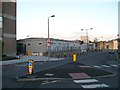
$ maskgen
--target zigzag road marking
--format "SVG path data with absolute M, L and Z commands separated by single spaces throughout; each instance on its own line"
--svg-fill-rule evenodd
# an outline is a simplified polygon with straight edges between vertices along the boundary
M 105 65 L 100 65 L 103 67 L 109 68 L 111 66 Z
M 117 67 L 118 67 L 118 65 L 112 65 L 110 66 Z
M 82 88 L 88 89 L 89 88 L 108 88 L 109 86 L 110 85 L 102 84 L 93 84 L 89 85 L 82 85 L 81 84 Z
M 86 79 L 84 80 L 72 80 L 76 83 L 89 83 L 98 82 L 98 80 L 94 79 Z
M 99 80 L 93 79 L 86 79 L 82 80 L 74 80 L 72 81 L 78 84 L 81 84 L 81 87 L 86 89 L 90 88 L 88 89 L 95 88 L 109 88 L 109 85 L 102 83 L 102 84 L 97 81 Z
M 98 66 L 96 65 L 92 67 L 99 68 L 103 68 L 101 67 L 110 68 L 112 66 L 113 67 L 118 67 L 118 65 L 110 65 L 110 66 L 106 65 L 102 65 Z
M 92 67 L 98 68 L 100 68 L 102 67 L 96 65 Z

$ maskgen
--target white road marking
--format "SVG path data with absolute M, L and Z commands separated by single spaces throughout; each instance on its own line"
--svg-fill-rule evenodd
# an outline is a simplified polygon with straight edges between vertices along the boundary
M 99 66 L 93 66 L 96 68 L 102 68 Z
M 50 83 L 47 81 L 43 81 L 41 84 L 42 85 Z
M 118 67 L 118 65 L 112 65 L 110 66 L 117 67 Z
M 57 82 L 59 82 L 55 80 L 50 82 L 53 82 L 51 83 Z
M 111 66 L 105 65 L 100 65 L 103 67 L 109 68 Z
M 60 80 L 54 80 L 52 81 L 43 81 L 41 84 L 41 85 L 54 83 L 62 81 Z
M 76 83 L 87 83 L 98 82 L 98 80 L 94 79 L 86 79 L 84 80 L 72 80 Z
M 50 73 L 46 73 L 45 76 L 53 76 L 55 74 Z
M 109 85 L 103 84 L 93 84 L 89 85 L 81 85 L 83 89 L 84 88 L 105 88 L 109 87 Z

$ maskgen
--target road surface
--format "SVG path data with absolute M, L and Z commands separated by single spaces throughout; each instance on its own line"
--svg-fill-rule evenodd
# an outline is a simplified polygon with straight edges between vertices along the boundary
M 10 65 L 6 65 L 2 66 L 2 78 L 3 83 L 2 84 L 3 88 L 85 88 L 83 89 L 92 88 L 101 88 L 101 89 L 105 88 L 109 89 L 114 88 L 114 90 L 119 90 L 118 86 L 118 76 L 120 76 L 118 72 L 120 71 L 119 68 L 120 63 L 116 60 L 116 56 L 114 52 L 114 54 L 111 54 L 106 51 L 101 51 L 99 52 L 89 52 L 83 55 L 77 57 L 77 61 L 75 64 L 72 60 L 72 58 L 69 58 L 62 60 L 50 62 L 35 62 L 35 67 L 34 74 L 30 77 L 28 74 L 28 70 L 27 68 L 28 64 L 26 63 L 14 64 Z M 28 81 L 17 81 L 16 77 L 20 78 L 20 80 L 24 80 L 26 77 Z M 35 78 L 35 79 L 33 78 L 34 76 Z

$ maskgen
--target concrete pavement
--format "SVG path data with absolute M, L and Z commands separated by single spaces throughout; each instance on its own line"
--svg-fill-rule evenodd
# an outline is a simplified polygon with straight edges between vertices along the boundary
M 11 60 L 0 61 L 0 65 L 6 65 L 13 64 L 26 62 L 30 59 L 34 60 L 35 61 L 48 61 L 48 57 L 42 56 L 23 56 L 19 59 Z M 56 58 L 50 58 L 49 62 L 50 61 L 56 61 L 64 59 L 65 58 L 58 58 L 60 59 Z

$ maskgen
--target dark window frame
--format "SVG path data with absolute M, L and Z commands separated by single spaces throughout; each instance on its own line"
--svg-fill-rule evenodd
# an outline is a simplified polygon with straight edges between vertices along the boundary
M 28 45 L 31 45 L 29 42 Z
M 2 28 L 2 21 L 3 17 L 1 16 L 0 15 L 1 20 L 0 18 L 0 28 Z
M 38 44 L 40 45 L 44 43 L 40 42 Z

